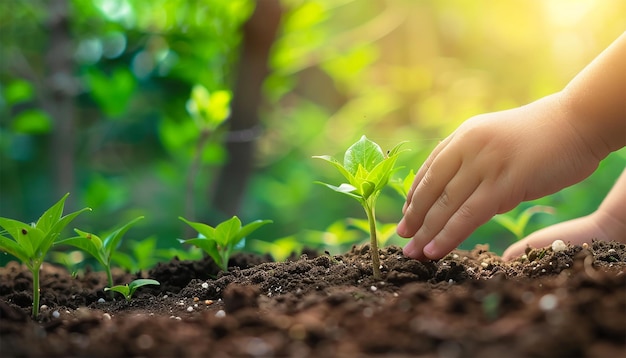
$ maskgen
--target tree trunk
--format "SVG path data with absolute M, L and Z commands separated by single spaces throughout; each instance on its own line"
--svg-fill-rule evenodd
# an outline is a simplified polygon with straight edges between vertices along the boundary
M 78 87 L 73 74 L 73 61 L 72 57 L 73 49 L 72 40 L 69 26 L 70 8 L 67 0 L 49 0 L 48 5 L 48 16 L 47 27 L 49 36 L 49 48 L 45 57 L 47 73 L 43 88 L 44 92 L 43 97 L 47 98 L 45 109 L 54 120 L 50 153 L 52 166 L 56 196 L 59 198 L 66 193 L 74 191 L 75 186 L 74 139 L 75 97 Z M 73 207 L 70 196 L 66 205 L 69 210 Z
M 256 137 L 260 130 L 258 111 L 262 98 L 262 84 L 268 73 L 268 60 L 271 47 L 274 42 L 279 25 L 282 11 L 278 0 L 258 1 L 253 14 L 243 27 L 243 38 L 240 59 L 236 72 L 238 76 L 234 88 L 234 92 L 229 122 L 230 130 L 226 140 L 226 148 L 228 155 L 227 161 L 221 170 L 216 182 L 212 203 L 218 214 L 222 216 L 219 220 L 238 214 L 248 180 L 253 168 Z

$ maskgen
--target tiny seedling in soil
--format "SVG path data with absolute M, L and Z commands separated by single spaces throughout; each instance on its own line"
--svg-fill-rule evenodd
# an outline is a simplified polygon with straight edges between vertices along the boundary
M 33 319 L 37 317 L 39 313 L 40 290 L 39 285 L 39 272 L 47 254 L 53 244 L 58 238 L 62 230 L 77 216 L 85 211 L 92 210 L 89 208 L 84 208 L 62 217 L 65 200 L 69 194 L 66 194 L 40 217 L 37 222 L 30 225 L 19 221 L 7 218 L 0 218 L 0 225 L 3 229 L 0 233 L 0 250 L 8 253 L 16 257 L 24 263 L 32 274 L 33 280 L 33 306 L 32 313 Z M 8 234 L 11 238 L 3 235 Z
M 360 140 L 349 147 L 345 152 L 343 164 L 328 155 L 312 157 L 324 160 L 335 166 L 348 182 L 335 186 L 325 183 L 320 183 L 335 191 L 349 196 L 359 201 L 366 213 L 369 224 L 370 246 L 373 268 L 373 276 L 376 280 L 381 278 L 380 265 L 375 214 L 375 204 L 380 193 L 388 182 L 391 174 L 398 168 L 394 168 L 399 154 L 401 153 L 400 148 L 404 142 L 398 144 L 385 155 L 380 146 L 363 135 Z
M 160 285 L 160 282 L 152 279 L 137 279 L 125 285 L 120 285 L 109 287 L 107 287 L 103 290 L 108 291 L 117 292 L 123 295 L 127 301 L 130 301 L 133 295 L 138 288 L 147 285 Z
M 518 241 L 524 238 L 526 228 L 530 220 L 535 214 L 539 213 L 554 214 L 555 212 L 554 208 L 549 206 L 535 205 L 526 209 L 515 218 L 510 214 L 503 214 L 494 216 L 493 220 L 511 232 L 515 237 L 517 241 Z
M 75 229 L 75 231 L 79 236 L 74 237 L 58 241 L 56 245 L 70 245 L 78 248 L 90 254 L 104 267 L 107 277 L 108 287 L 113 286 L 113 280 L 111 272 L 111 260 L 114 253 L 120 245 L 122 237 L 135 223 L 143 218 L 143 215 L 132 220 L 108 235 L 104 240 L 94 234 Z
M 215 262 L 223 271 L 227 271 L 229 258 L 238 244 L 247 236 L 265 224 L 272 223 L 272 220 L 257 220 L 248 224 L 243 227 L 240 219 L 235 216 L 219 224 L 215 228 L 203 223 L 189 221 L 182 217 L 178 218 L 189 225 L 199 233 L 199 237 L 185 240 L 181 238 L 180 242 L 194 245 L 204 250 Z

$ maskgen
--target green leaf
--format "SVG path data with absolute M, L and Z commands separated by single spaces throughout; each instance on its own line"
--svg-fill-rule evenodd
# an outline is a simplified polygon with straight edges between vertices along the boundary
M 108 287 L 104 288 L 104 291 L 112 291 L 117 292 L 121 294 L 128 300 L 131 298 L 129 285 L 116 285 L 118 286 Z
M 217 246 L 217 242 L 206 238 L 192 238 L 194 239 L 181 240 L 180 239 L 181 243 L 191 244 L 200 248 L 204 251 L 222 268 L 224 267 L 225 263 L 224 263 Z
M 317 183 L 325 186 L 339 193 L 345 194 L 358 200 L 360 200 L 363 198 L 359 195 L 353 193 L 357 191 L 357 188 L 349 184 L 344 183 L 339 186 L 339 187 L 329 184 L 321 182 L 315 182 Z
M 346 170 L 342 164 L 340 163 L 335 159 L 329 156 L 325 155 L 326 156 L 312 156 L 314 157 L 312 158 L 325 160 L 337 168 L 342 175 L 347 179 L 350 184 L 354 185 L 358 184 L 356 180 L 354 175 Z
M 18 259 L 23 262 L 27 262 L 30 256 L 18 243 L 11 239 L 4 236 L 0 235 L 0 250 L 8 253 L 14 256 Z
M 135 272 L 139 270 L 139 268 L 136 263 L 134 259 L 128 254 L 120 252 L 114 252 L 111 256 L 111 262 L 115 263 L 115 265 L 121 268 L 130 272 Z
M 235 243 L 230 242 L 234 239 L 237 234 L 241 229 L 241 221 L 236 215 L 231 218 L 217 225 L 215 229 L 215 239 L 219 246 L 224 247 L 224 248 L 228 245 L 234 246 Z
M 369 139 L 368 140 L 364 134 L 361 139 L 348 148 L 344 156 L 344 166 L 347 171 L 355 175 L 360 164 L 365 170 L 369 171 L 373 169 L 377 164 L 384 160 L 385 157 L 383 152 L 379 145 Z
M 161 285 L 159 284 L 161 283 L 156 280 L 152 279 L 137 279 L 133 281 L 128 285 L 129 289 L 130 289 L 129 296 L 132 296 L 136 290 L 140 287 L 148 285 Z
M 183 221 L 189 225 L 205 238 L 213 240 L 215 239 L 215 228 L 212 227 L 206 224 L 201 223 L 197 222 L 193 222 L 189 221 L 182 217 L 178 218 Z
M 57 222 L 53 226 L 46 234 L 39 248 L 41 250 L 45 253 L 49 250 L 53 243 L 58 237 L 63 229 L 76 217 L 80 214 L 86 211 L 91 211 L 91 208 L 84 208 L 74 212 L 67 215 L 63 217 Z
M 124 235 L 135 223 L 144 218 L 144 216 L 139 216 L 129 222 L 106 237 L 103 241 L 104 251 L 106 254 L 107 259 L 110 263 L 110 258 L 112 254 L 118 247 L 121 240 Z
M 34 92 L 33 87 L 30 82 L 23 80 L 19 79 L 11 82 L 5 87 L 4 92 L 4 97 L 6 101 L 9 106 L 13 106 L 13 105 L 31 100 L 34 96 Z
M 13 219 L 5 218 L 0 217 L 0 225 L 14 240 L 14 242 L 22 248 L 24 253 L 30 258 L 34 255 L 35 251 L 35 247 L 32 242 L 31 237 L 27 234 L 34 230 L 39 230 L 29 225 Z
M 75 247 L 89 254 L 95 258 L 103 267 L 107 267 L 107 260 L 103 248 L 102 242 L 100 238 L 96 235 L 76 229 L 75 230 L 80 236 L 57 241 L 54 245 L 70 245 Z
M 242 227 L 235 237 L 233 246 L 237 245 L 240 241 L 261 227 L 265 225 L 274 222 L 271 220 L 256 220 Z
M 191 222 L 179 216 L 179 218 L 190 225 L 197 230 L 201 235 L 203 230 L 211 234 L 204 237 L 185 240 L 179 240 L 183 243 L 191 244 L 201 248 L 212 257 L 215 262 L 225 271 L 227 270 L 228 260 L 232 251 L 239 242 L 246 236 L 263 225 L 272 222 L 269 220 L 257 220 L 242 227 L 240 219 L 235 216 L 217 225 L 216 229 L 204 224 Z
M 49 133 L 53 127 L 53 123 L 49 116 L 45 112 L 38 109 L 30 109 L 22 111 L 13 118 L 12 126 L 13 132 L 36 135 Z
M 374 192 L 376 188 L 376 184 L 373 182 L 369 181 L 365 181 L 361 183 L 361 196 L 365 199 L 369 198 Z
M 47 210 L 43 214 L 38 220 L 35 226 L 45 232 L 50 231 L 55 224 L 59 221 L 62 215 L 65 201 L 69 195 L 67 192 L 60 200 Z
M 415 177 L 415 173 L 412 168 L 407 175 L 407 176 L 402 179 L 390 181 L 391 186 L 395 189 L 402 198 L 406 198 L 407 197 Z

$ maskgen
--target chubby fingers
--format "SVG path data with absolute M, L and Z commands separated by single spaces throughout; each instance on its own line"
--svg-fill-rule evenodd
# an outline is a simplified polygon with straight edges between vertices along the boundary
M 397 230 L 398 235 L 405 238 L 412 237 L 422 225 L 426 214 L 438 199 L 442 196 L 447 183 L 452 179 L 459 169 L 461 165 L 461 157 L 447 156 L 444 149 L 439 156 L 434 159 L 427 165 L 423 166 L 420 170 L 423 174 L 419 173 L 416 177 L 414 183 L 414 187 L 409 194 L 402 218 L 398 225 Z
M 426 160 L 422 165 L 416 174 L 411 187 L 408 193 L 407 192 L 407 197 L 402 210 L 403 215 L 406 211 L 406 210 L 411 203 L 412 202 L 415 190 L 418 185 L 423 179 L 426 173 L 427 173 L 435 159 L 437 158 L 439 154 L 448 144 L 452 136 L 449 136 L 438 144 Z
M 444 256 L 455 248 L 464 240 L 478 227 L 486 222 L 498 212 L 497 201 L 493 200 L 495 195 L 493 183 L 482 181 L 475 186 L 455 187 L 445 188 L 450 193 L 457 193 L 460 199 L 449 198 L 444 200 L 439 200 L 428 212 L 423 224 L 404 249 L 404 255 L 421 260 L 430 259 L 438 259 Z

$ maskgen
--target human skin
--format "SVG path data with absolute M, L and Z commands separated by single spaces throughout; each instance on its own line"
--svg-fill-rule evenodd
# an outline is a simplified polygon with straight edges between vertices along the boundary
M 510 260 L 522 255 L 527 247 L 538 248 L 548 246 L 557 239 L 574 244 L 591 243 L 591 239 L 606 241 L 613 240 L 626 243 L 626 169 L 621 175 L 598 209 L 589 215 L 553 225 L 537 231 L 507 248 L 502 256 L 504 260 Z
M 478 227 L 497 214 L 509 211 L 521 202 L 549 195 L 588 177 L 608 154 L 626 145 L 626 31 L 612 44 L 587 66 L 561 91 L 515 109 L 479 115 L 466 121 L 436 147 L 418 171 L 403 208 L 403 216 L 396 229 L 400 236 L 411 239 L 403 250 L 406 256 L 421 260 L 439 259 L 454 249 Z

